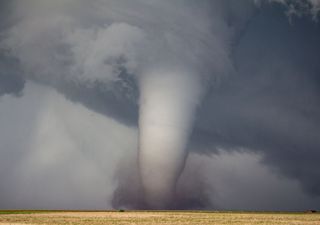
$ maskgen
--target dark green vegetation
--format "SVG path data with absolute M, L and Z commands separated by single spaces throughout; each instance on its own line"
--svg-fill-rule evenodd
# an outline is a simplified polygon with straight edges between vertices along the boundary
M 7 214 L 29 214 L 36 213 L 40 213 L 40 211 L 30 210 L 1 210 L 0 213 L 0 215 Z

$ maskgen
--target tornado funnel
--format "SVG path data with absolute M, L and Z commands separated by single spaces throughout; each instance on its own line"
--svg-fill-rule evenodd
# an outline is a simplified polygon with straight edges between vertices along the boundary
M 141 179 L 146 203 L 150 208 L 157 209 L 169 208 L 174 195 L 176 182 L 183 168 L 187 154 L 186 147 L 192 128 L 195 113 L 200 95 L 199 83 L 197 77 L 179 70 L 165 71 L 154 70 L 142 77 L 140 84 L 140 107 L 139 130 L 139 162 Z

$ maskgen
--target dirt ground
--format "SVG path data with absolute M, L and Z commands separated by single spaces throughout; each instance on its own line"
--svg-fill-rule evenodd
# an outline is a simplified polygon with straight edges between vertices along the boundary
M 82 224 L 98 225 L 102 224 L 123 225 L 135 225 L 133 224 L 146 225 L 160 224 L 171 225 L 198 225 L 221 224 L 241 225 L 264 224 L 269 225 L 282 224 L 286 225 L 291 224 L 300 225 L 320 225 L 320 214 L 294 213 L 248 213 L 214 212 L 180 212 L 174 211 L 152 212 L 127 211 L 125 212 L 37 212 L 25 214 L 14 213 L 10 214 L 4 213 L 0 214 L 0 225 L 14 225 L 37 224 L 65 225 Z

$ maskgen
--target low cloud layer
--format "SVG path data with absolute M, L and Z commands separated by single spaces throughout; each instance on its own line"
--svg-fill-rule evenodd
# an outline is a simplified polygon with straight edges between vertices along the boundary
M 1 99 L 0 120 L 2 125 L 8 127 L 4 132 L 1 128 L 1 143 L 3 143 L 0 154 L 1 162 L 0 167 L 1 182 L 1 209 L 37 208 L 54 209 L 104 209 L 128 207 L 139 208 L 140 190 L 135 178 L 136 172 L 135 155 L 137 151 L 137 129 L 127 128 L 116 121 L 89 110 L 79 104 L 75 104 L 67 100 L 55 91 L 32 83 L 26 83 L 24 94 L 21 98 L 6 96 Z M 299 181 L 277 174 L 268 167 L 260 164 L 264 157 L 253 153 L 243 151 L 228 153 L 223 150 L 219 150 L 218 154 L 209 155 L 190 154 L 187 160 L 186 167 L 178 183 L 177 208 L 184 209 L 194 209 L 205 208 L 210 209 L 287 210 L 300 210 L 318 207 L 318 200 L 303 193 Z

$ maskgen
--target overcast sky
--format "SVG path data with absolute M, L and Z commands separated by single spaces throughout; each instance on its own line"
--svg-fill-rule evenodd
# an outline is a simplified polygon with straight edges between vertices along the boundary
M 157 90 L 166 92 L 168 99 L 189 99 L 191 103 L 182 104 L 176 107 L 190 109 L 190 114 L 181 112 L 181 121 L 188 121 L 190 133 L 186 147 L 188 152 L 185 167 L 177 183 L 174 207 L 184 209 L 196 208 L 213 209 L 262 210 L 303 210 L 320 208 L 320 41 L 320 27 L 317 16 L 320 4 L 317 0 L 302 1 L 205 0 L 201 1 L 183 0 L 172 1 L 122 0 L 71 0 L 67 2 L 63 0 L 9 0 L 0 2 L 0 209 L 84 209 L 141 208 L 142 195 L 137 162 L 138 148 L 140 95 L 144 72 L 155 68 L 160 71 L 176 68 L 190 73 L 191 81 L 177 78 L 173 84 L 175 92 L 171 92 L 165 85 L 156 85 Z M 153 108 L 161 103 L 154 101 Z

